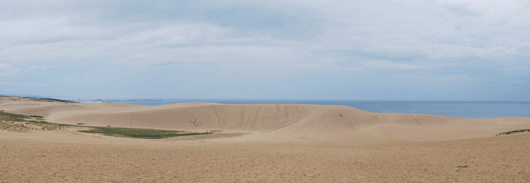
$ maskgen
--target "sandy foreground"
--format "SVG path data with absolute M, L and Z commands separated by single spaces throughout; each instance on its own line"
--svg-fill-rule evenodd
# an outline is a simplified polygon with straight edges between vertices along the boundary
M 129 104 L 100 103 L 96 104 L 71 104 L 55 102 L 18 101 L 0 100 L 0 110 L 20 114 L 44 116 L 48 122 L 73 124 L 82 123 L 86 125 L 181 130 L 202 132 L 216 130 L 214 134 L 208 136 L 175 138 L 156 140 L 119 138 L 80 133 L 70 129 L 43 132 L 19 133 L 0 131 L 0 182 L 314 182 L 530 182 L 530 134 L 494 136 L 499 133 L 512 130 L 530 128 L 530 118 L 512 117 L 489 119 L 470 119 L 418 114 L 378 114 L 343 106 L 297 105 L 282 104 L 254 105 L 232 105 L 208 103 L 189 103 L 149 107 Z

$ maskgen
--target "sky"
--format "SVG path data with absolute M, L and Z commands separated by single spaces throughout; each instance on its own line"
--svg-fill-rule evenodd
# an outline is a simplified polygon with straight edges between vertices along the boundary
M 0 94 L 68 98 L 119 99 L 144 98 L 219 99 L 403 100 L 424 101 L 530 101 L 530 0 L 374 0 L 370 1 L 342 0 L 309 1 L 303 0 L 231 1 L 179 1 L 93 0 L 89 1 L 65 0 L 14 1 L 0 0 Z

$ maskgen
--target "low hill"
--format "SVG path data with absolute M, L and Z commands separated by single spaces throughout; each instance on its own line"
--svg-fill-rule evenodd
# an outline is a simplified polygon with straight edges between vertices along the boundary
M 240 137 L 217 139 L 213 140 L 248 141 L 285 142 L 314 141 L 348 143 L 355 143 L 359 144 L 400 140 L 405 141 L 425 141 L 462 139 L 494 136 L 500 132 L 526 128 L 530 128 L 530 118 L 516 117 L 511 117 L 487 119 L 471 119 L 419 114 L 373 113 L 345 106 L 288 104 L 227 104 L 205 103 L 186 103 L 157 106 L 143 106 L 130 104 L 104 103 L 91 104 L 83 103 L 58 103 L 27 101 L 0 101 L 0 109 L 19 114 L 44 116 L 47 121 L 56 123 L 73 124 L 82 123 L 86 125 L 140 128 L 147 128 L 196 131 L 201 132 L 215 130 L 224 133 L 249 133 Z

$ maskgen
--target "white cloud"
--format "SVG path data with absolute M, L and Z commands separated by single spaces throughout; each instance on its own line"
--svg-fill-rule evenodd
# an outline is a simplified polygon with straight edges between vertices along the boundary
M 0 63 L 0 76 L 2 76 L 13 75 L 18 69 L 13 67 L 10 65 Z
M 30 66 L 30 68 L 26 70 L 32 71 L 30 70 L 45 70 L 49 68 L 50 67 L 42 66 Z
M 392 76 L 392 77 L 399 78 L 416 78 L 419 76 L 416 74 L 395 74 L 393 75 Z
M 449 75 L 445 76 L 445 78 L 453 80 L 467 80 L 472 79 L 472 77 L 468 75 Z
M 6 86 L 17 87 L 44 87 L 48 85 L 44 83 L 26 82 L 20 83 L 16 82 L 4 81 L 0 81 L 0 85 Z
M 340 1 L 312 2 L 300 1 L 270 1 L 240 2 L 238 10 L 233 10 L 233 3 L 215 3 L 210 6 L 196 5 L 189 7 L 198 9 L 182 10 L 187 13 L 182 15 L 159 14 L 160 8 L 177 7 L 172 1 L 162 2 L 163 6 L 142 4 L 149 13 L 121 14 L 119 3 L 110 5 L 103 2 L 88 3 L 86 7 L 74 2 L 60 6 L 56 1 L 29 6 L 26 14 L 13 12 L 7 15 L 8 19 L 0 20 L 0 42 L 8 45 L 0 52 L 0 56 L 13 62 L 24 62 L 31 66 L 35 62 L 64 62 L 92 57 L 107 58 L 122 63 L 141 65 L 188 61 L 273 62 L 284 57 L 283 61 L 303 62 L 314 56 L 330 55 L 322 63 L 352 62 L 348 55 L 375 60 L 384 60 L 397 68 L 406 70 L 426 68 L 440 63 L 459 62 L 463 59 L 474 58 L 491 61 L 495 58 L 512 58 L 527 54 L 530 48 L 522 46 L 529 44 L 530 38 L 523 27 L 528 27 L 530 19 L 522 17 L 528 14 L 527 1 L 435 1 L 398 1 L 383 0 L 377 1 L 347 3 Z M 485 23 L 497 15 L 508 18 L 511 23 L 501 28 Z M 39 10 L 36 6 L 44 6 L 58 11 L 52 13 Z M 25 7 L 15 3 L 4 3 L 6 12 L 11 7 Z M 244 10 L 248 16 L 231 17 L 230 13 L 237 13 Z M 262 15 L 268 15 L 269 21 L 261 22 Z M 411 61 L 423 60 L 420 67 Z M 90 16 L 80 16 L 79 11 L 87 12 Z M 92 7 L 110 6 L 103 10 Z M 222 10 L 222 15 L 209 15 Z M 127 16 L 142 18 L 135 21 Z M 455 12 L 464 16 L 454 16 Z M 101 15 L 106 12 L 110 17 Z M 299 35 L 305 35 L 295 39 Z
M 336 60 L 332 57 L 328 57 L 330 58 L 324 59 L 318 61 L 325 64 L 334 64 L 339 63 L 342 61 Z
M 412 64 L 408 64 L 398 63 L 387 61 L 365 61 L 363 64 L 368 67 L 374 69 L 394 70 L 413 70 L 432 69 L 430 68 L 418 65 Z
M 60 82 L 66 82 L 72 80 L 70 79 L 53 79 L 49 81 Z
M 319 64 L 299 64 L 293 65 L 289 68 L 299 68 L 303 69 L 320 70 L 343 71 L 362 71 L 366 69 L 363 67 L 354 67 L 337 65 L 327 64 L 323 64 L 317 63 Z
M 278 68 L 301 68 L 321 71 L 322 75 L 347 77 L 354 72 L 343 72 L 339 74 L 323 74 L 337 71 L 372 71 L 374 79 L 391 76 L 404 78 L 425 77 L 444 79 L 465 79 L 464 75 L 509 81 L 515 78 L 527 78 L 530 67 L 530 1 L 520 0 L 439 0 L 435 1 L 421 0 L 402 1 L 392 0 L 358 1 L 331 0 L 327 1 L 278 0 L 238 1 L 217 1 L 206 4 L 196 1 L 161 1 L 147 3 L 138 1 L 42 1 L 37 2 L 11 1 L 0 1 L 0 70 L 0 75 L 5 76 L 20 72 L 25 72 L 42 76 L 44 81 L 51 81 L 57 78 L 75 78 L 78 72 L 55 72 L 77 70 L 86 72 L 83 78 L 105 78 L 106 72 L 90 72 L 98 69 L 109 71 L 133 70 L 147 78 L 158 75 L 163 68 L 205 68 L 204 73 L 231 73 L 258 68 L 266 74 Z M 176 71 L 163 78 L 182 78 Z M 392 75 L 394 72 L 413 73 Z M 225 65 L 223 72 L 216 70 Z

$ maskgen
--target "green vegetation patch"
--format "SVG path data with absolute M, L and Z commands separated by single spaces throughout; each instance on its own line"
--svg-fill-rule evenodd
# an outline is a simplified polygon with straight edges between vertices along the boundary
M 206 135 L 212 133 L 187 133 L 183 131 L 162 130 L 150 129 L 128 128 L 103 127 L 91 127 L 91 130 L 82 130 L 79 132 L 89 133 L 93 133 L 102 134 L 107 136 L 122 137 L 138 138 L 145 139 L 158 139 L 174 137 L 181 136 Z
M 199 133 L 179 131 L 167 130 L 148 129 L 130 128 L 116 128 L 108 126 L 107 127 L 103 127 L 83 126 L 83 123 L 78 123 L 78 125 L 51 123 L 44 121 L 42 116 L 34 116 L 36 115 L 29 116 L 17 114 L 9 113 L 0 110 L 0 130 L 5 130 L 13 132 L 28 132 L 32 130 L 54 130 L 59 129 L 63 126 L 70 126 L 87 127 L 91 129 L 87 130 L 82 130 L 78 132 L 103 134 L 107 136 L 122 137 L 136 138 L 147 139 L 158 139 L 182 136 L 207 135 L 213 133 Z
M 75 125 L 65 124 L 55 123 L 51 123 L 44 121 L 36 121 L 32 120 L 27 122 L 32 125 L 39 126 L 43 129 L 41 130 L 53 130 L 58 129 L 62 127 L 69 126 L 73 126 Z
M 24 120 L 30 117 L 28 116 L 22 115 L 10 113 L 4 112 L 3 110 L 1 111 L 0 112 L 0 121 L 15 121 L 19 122 L 22 121 L 26 121 Z
M 35 101 L 44 102 L 54 102 L 71 103 L 80 103 L 78 102 L 69 100 L 65 100 L 52 98 L 46 98 L 30 97 L 26 97 L 10 96 L 0 95 L 0 100 L 12 100 L 10 101 L 25 100 Z
M 30 97 L 26 97 L 30 100 L 35 101 L 50 102 L 54 102 L 71 103 L 79 103 L 75 101 L 65 100 L 50 98 L 42 98 Z
M 64 124 L 50 123 L 41 119 L 44 117 L 33 115 L 29 116 L 23 115 L 4 112 L 2 109 L 0 112 L 0 130 L 5 130 L 13 132 L 20 132 L 24 133 L 33 130 L 55 130 L 61 128 L 61 126 L 71 126 L 73 125 Z M 36 118 L 38 120 L 33 120 Z
M 503 135 L 506 135 L 518 133 L 530 132 L 530 129 L 522 129 L 520 130 L 516 130 L 505 132 L 500 133 L 495 136 Z

